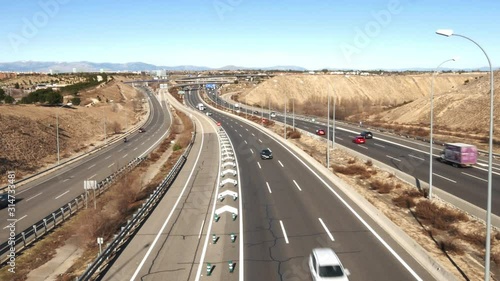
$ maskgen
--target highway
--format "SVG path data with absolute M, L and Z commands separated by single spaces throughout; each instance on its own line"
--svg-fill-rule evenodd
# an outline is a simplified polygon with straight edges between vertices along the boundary
M 121 140 L 97 152 L 65 166 L 48 174 L 21 186 L 16 189 L 16 202 L 15 206 L 16 222 L 16 233 L 19 233 L 70 201 L 83 192 L 84 180 L 92 179 L 99 182 L 135 158 L 144 154 L 158 144 L 165 135 L 171 123 L 171 117 L 165 102 L 159 102 L 152 92 L 146 91 L 151 114 L 145 126 L 146 132 L 142 133 L 134 132 L 128 137 L 129 141 L 125 143 Z M 8 216 L 7 207 L 0 211 L 0 242 L 5 243 L 9 234 L 7 227 Z
M 352 138 L 360 133 L 364 129 L 337 121 L 335 133 L 335 142 L 377 160 L 414 177 L 414 184 L 418 186 L 421 182 L 429 182 L 429 145 L 397 136 L 372 131 L 374 138 L 367 140 L 366 144 L 360 145 L 352 143 Z M 478 164 L 471 168 L 456 168 L 438 161 L 438 154 L 443 149 L 435 145 L 434 152 L 435 156 L 433 161 L 433 186 L 462 199 L 484 210 L 486 209 L 487 197 L 487 163 L 483 158 L 479 160 Z M 494 184 L 500 181 L 500 164 L 494 160 L 493 169 L 492 213 L 500 217 L 500 184 Z M 315 134 L 316 129 L 327 129 L 325 125 L 301 119 L 295 117 L 295 127 Z M 277 115 L 273 120 L 284 122 L 284 114 L 276 111 Z M 286 125 L 291 126 L 293 122 L 291 115 L 287 115 Z M 269 118 L 269 113 L 265 109 L 263 118 Z M 262 112 L 257 109 L 256 116 L 261 116 Z M 333 129 L 330 129 L 330 139 L 333 135 Z M 213 99 L 213 94 L 208 96 Z
M 308 256 L 314 247 L 331 247 L 336 251 L 343 264 L 351 273 L 349 280 L 435 280 L 432 276 L 425 270 L 382 229 L 376 225 L 362 209 L 354 204 L 334 185 L 320 174 L 316 168 L 263 132 L 228 115 L 214 111 L 211 117 L 225 128 L 234 145 L 240 169 L 244 219 L 244 278 L 248 280 L 309 280 Z M 268 147 L 273 151 L 274 160 L 261 160 L 259 154 L 262 149 Z M 196 94 L 191 93 L 186 96 L 190 105 L 200 102 Z

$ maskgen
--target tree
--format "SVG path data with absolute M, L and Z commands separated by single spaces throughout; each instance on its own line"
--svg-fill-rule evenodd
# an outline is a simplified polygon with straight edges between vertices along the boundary
M 49 103 L 50 104 L 58 104 L 63 102 L 63 98 L 61 94 L 53 91 L 50 91 L 45 97 L 45 101 Z
M 81 101 L 81 99 L 79 97 L 75 97 L 71 99 L 71 102 L 72 104 L 77 106 L 80 105 Z
M 322 71 L 325 75 L 328 71 L 328 69 L 324 68 L 326 69 L 322 69 Z
M 5 91 L 4 90 L 0 88 L 0 101 L 5 99 Z
M 10 104 L 12 104 L 15 100 L 12 96 L 8 95 L 6 97 L 5 95 L 4 101 L 5 99 L 5 103 Z
M 18 82 L 15 83 L 15 88 L 18 89 L 20 89 L 20 86 Z

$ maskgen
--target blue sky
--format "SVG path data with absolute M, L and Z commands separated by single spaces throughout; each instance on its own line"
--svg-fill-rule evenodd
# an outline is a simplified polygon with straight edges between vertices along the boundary
M 0 11 L 0 63 L 21 60 L 51 61 L 134 62 L 138 61 L 160 65 L 194 65 L 214 67 L 233 65 L 252 67 L 265 67 L 279 65 L 295 65 L 313 69 L 330 68 L 365 69 L 433 68 L 450 57 L 460 57 L 459 61 L 446 64 L 449 68 L 474 68 L 487 66 L 486 58 L 473 43 L 458 37 L 447 38 L 435 34 L 436 29 L 449 28 L 478 42 L 486 51 L 495 67 L 500 66 L 500 1 L 494 0 L 471 1 L 461 0 L 376 0 L 370 1 L 328 0 L 215 0 L 145 1 L 48 0 L 28 1 L 8 1 Z

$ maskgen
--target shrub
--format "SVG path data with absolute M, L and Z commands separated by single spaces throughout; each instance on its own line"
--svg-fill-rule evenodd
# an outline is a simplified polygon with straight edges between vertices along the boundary
M 289 138 L 294 139 L 299 139 L 301 137 L 301 133 L 300 132 L 295 130 L 296 131 L 288 132 Z
M 376 190 L 381 194 L 386 194 L 392 191 L 394 187 L 390 183 L 386 182 L 378 181 L 380 180 L 376 180 L 370 183 L 370 187 L 374 190 Z
M 353 164 L 357 161 L 353 158 L 350 158 L 347 163 L 349 164 Z
M 397 197 L 392 199 L 393 203 L 397 206 L 403 208 L 412 208 L 416 205 L 415 201 L 415 197 L 410 194 L 410 192 L 404 192 L 404 193 Z
M 179 143 L 175 143 L 177 144 L 174 144 L 173 149 L 173 151 L 176 151 L 182 149 L 182 147 Z
M 367 170 L 365 166 L 354 164 L 352 164 L 347 166 L 335 165 L 333 167 L 334 171 L 342 174 L 349 175 L 360 175 L 360 177 L 365 179 L 371 177 L 371 173 Z
M 453 239 L 443 240 L 445 239 L 438 241 L 438 243 L 442 251 L 446 252 L 453 253 L 460 255 L 464 254 L 464 250 L 457 240 Z
M 81 99 L 79 97 L 75 97 L 71 99 L 71 102 L 72 104 L 77 106 L 80 105 L 81 101 Z
M 116 121 L 113 122 L 108 125 L 108 127 L 112 132 L 116 134 L 121 132 L 122 128 L 120 124 Z
M 469 233 L 461 233 L 460 237 L 461 239 L 474 245 L 477 246 L 481 247 L 485 245 L 486 239 L 485 234 L 481 233 L 483 232 L 476 231 L 475 232 Z
M 373 166 L 373 163 L 370 159 L 366 161 L 365 164 L 365 165 L 369 167 Z

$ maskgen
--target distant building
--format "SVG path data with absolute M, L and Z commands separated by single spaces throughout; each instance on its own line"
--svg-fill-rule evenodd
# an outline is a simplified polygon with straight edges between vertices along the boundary
M 101 75 L 97 75 L 97 81 L 99 82 L 103 81 L 103 77 Z
M 72 71 L 73 73 L 77 73 L 77 69 L 75 68 L 73 68 Z
M 10 78 L 16 78 L 17 76 L 17 74 L 16 73 L 6 72 L 0 72 L 0 80 Z

